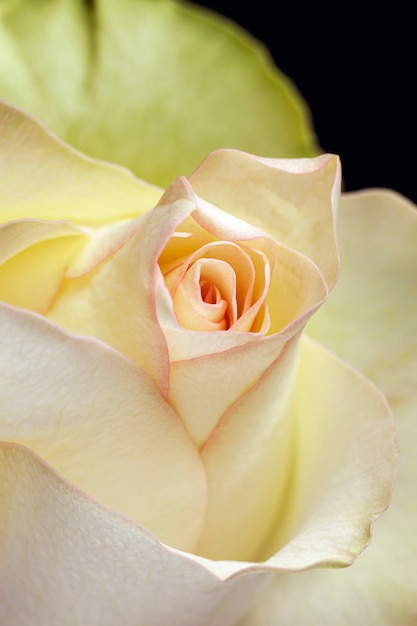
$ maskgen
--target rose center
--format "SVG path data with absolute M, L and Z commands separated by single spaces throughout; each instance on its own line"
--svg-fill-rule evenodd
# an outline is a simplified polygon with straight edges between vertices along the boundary
M 216 331 L 233 330 L 241 332 L 263 332 L 269 323 L 265 300 L 269 285 L 269 262 L 264 254 L 236 242 L 220 241 L 202 242 L 202 236 L 180 232 L 174 234 L 159 260 L 165 283 L 172 299 L 174 313 L 180 325 L 190 330 L 205 331 Z

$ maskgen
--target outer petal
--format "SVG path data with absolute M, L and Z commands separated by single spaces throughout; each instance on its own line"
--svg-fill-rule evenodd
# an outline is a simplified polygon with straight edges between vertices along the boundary
M 174 411 L 162 399 L 158 391 L 142 370 L 113 350 L 91 338 L 73 338 L 40 316 L 0 305 L 2 336 L 0 391 L 0 438 L 26 445 L 41 456 L 68 479 L 103 503 L 147 526 L 162 540 L 181 548 L 192 549 L 200 531 L 206 508 L 206 478 L 199 456 Z
M 188 175 L 208 152 L 222 146 L 230 146 L 258 154 L 271 154 L 291 156 L 310 156 L 316 148 L 310 123 L 303 102 L 291 83 L 277 71 L 261 46 L 234 24 L 190 4 L 162 0 L 99 0 L 91 4 L 78 0 L 58 0 L 52 4 L 33 4 L 33 0 L 21 0 L 3 5 L 0 12 L 0 96 L 10 100 L 36 114 L 64 139 L 89 154 L 126 165 L 141 177 L 166 187 L 177 175 Z
M 274 626 L 278 622 L 284 626 L 316 626 L 317 622 L 324 626 L 362 624 L 374 626 L 411 626 L 417 622 L 416 533 L 417 505 L 416 492 L 417 470 L 415 448 L 417 437 L 417 290 L 417 214 L 412 204 L 392 191 L 369 191 L 344 195 L 338 220 L 342 267 L 340 280 L 329 301 L 310 323 L 308 331 L 373 378 L 386 393 L 396 416 L 401 456 L 401 465 L 390 508 L 376 525 L 372 543 L 353 567 L 338 573 L 331 571 L 314 571 L 291 577 L 280 577 L 249 620 L 244 622 L 245 626 Z
M 313 160 L 266 159 L 233 150 L 218 150 L 207 157 L 189 179 L 196 194 L 227 212 L 260 227 L 277 241 L 301 252 L 312 259 L 321 270 L 329 286 L 335 282 L 338 270 L 337 248 L 334 223 L 340 185 L 340 166 L 337 156 L 323 155 Z
M 347 194 L 342 197 L 338 228 L 342 263 L 342 273 L 334 292 L 326 305 L 311 322 L 308 330 L 309 334 L 329 347 L 373 380 L 384 390 L 391 404 L 401 404 L 414 396 L 417 377 L 417 292 L 416 286 L 417 266 L 417 211 L 414 205 L 394 192 L 379 190 Z
M 0 169 L 2 173 L 0 183 L 0 222 L 26 218 L 36 218 L 46 220 L 69 220 L 78 224 L 97 225 L 139 215 L 155 205 L 161 194 L 160 190 L 134 178 L 131 173 L 118 166 L 98 162 L 83 155 L 59 140 L 34 119 L 16 108 L 0 102 Z
M 20 446 L 2 443 L 0 447 L 0 581 L 0 623 L 5 626 L 157 626 L 232 626 L 249 609 L 266 575 L 259 572 L 237 577 L 225 583 L 220 581 L 204 567 L 162 545 L 144 529 L 99 505 L 69 484 L 31 452 Z

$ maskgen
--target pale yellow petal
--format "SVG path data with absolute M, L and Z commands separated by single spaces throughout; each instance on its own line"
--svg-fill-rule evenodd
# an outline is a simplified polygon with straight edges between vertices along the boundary
M 90 338 L 76 338 L 55 327 L 43 317 L 1 304 L 0 308 L 2 335 L 0 394 L 1 400 L 0 439 L 25 445 L 38 454 L 69 480 L 102 503 L 146 526 L 164 542 L 189 550 L 193 548 L 204 518 L 206 502 L 206 479 L 200 458 L 177 416 L 142 370 L 107 346 Z
M 285 570 L 299 570 L 321 565 L 344 566 L 351 564 L 368 542 L 372 524 L 388 505 L 397 464 L 397 450 L 392 416 L 384 398 L 375 386 L 310 340 L 303 337 L 296 376 L 291 366 L 291 349 L 274 365 L 258 383 L 230 409 L 201 453 L 207 469 L 209 485 L 208 520 L 198 550 L 219 559 L 222 553 L 229 554 L 229 558 L 248 558 L 250 547 L 257 549 L 249 558 L 260 560 L 270 557 L 265 566 Z
M 182 188 L 182 182 L 173 184 L 164 195 L 159 206 L 144 217 L 137 225 L 129 223 L 118 232 L 117 241 L 134 234 L 114 255 L 92 272 L 64 282 L 54 304 L 47 314 L 49 318 L 72 333 L 94 336 L 118 350 L 141 366 L 156 384 L 165 398 L 168 392 L 169 365 L 166 340 L 158 323 L 155 308 L 156 291 L 165 289 L 157 263 L 160 253 L 174 230 L 189 214 L 193 206 L 187 197 L 188 187 L 184 192 L 184 198 L 172 190 L 177 184 Z
M 235 577 L 226 583 L 219 580 L 203 565 L 195 562 L 186 554 L 172 550 L 161 544 L 145 529 L 100 505 L 70 484 L 30 451 L 17 445 L 0 443 L 0 581 L 0 619 L 3 626 L 163 626 L 205 626 L 212 624 L 231 626 L 246 613 L 255 600 L 264 579 L 261 573 Z M 166 474 L 172 473 L 172 467 L 168 466 Z M 127 488 L 129 483 L 124 483 L 121 488 Z
M 417 517 L 416 480 L 417 476 L 415 445 L 417 438 L 417 344 L 417 214 L 413 205 L 393 192 L 380 189 L 343 195 L 339 217 L 339 237 L 342 267 L 340 279 L 328 302 L 307 326 L 309 332 L 376 381 L 386 393 L 396 418 L 401 457 L 401 462 L 390 507 L 375 526 L 372 542 L 352 567 L 336 573 L 332 570 L 316 570 L 289 577 L 280 577 L 248 621 L 243 622 L 245 626 L 275 626 L 277 620 L 284 626 L 315 626 L 319 623 L 324 626 L 363 624 L 374 626 L 413 626 L 417 621 L 416 599 L 417 595 L 416 569 L 417 551 L 415 524 Z M 300 593 L 304 601 L 299 602 Z
M 338 227 L 342 271 L 337 285 L 328 302 L 309 324 L 308 333 L 345 359 L 373 380 L 382 388 L 391 403 L 400 404 L 414 394 L 417 374 L 417 211 L 414 205 L 394 192 L 380 190 L 368 191 L 342 195 Z
M 393 497 L 389 508 L 376 523 L 373 530 L 371 543 L 352 566 L 341 570 L 327 569 L 316 569 L 291 575 L 283 574 L 276 576 L 275 581 L 257 603 L 253 612 L 238 626 L 274 626 L 278 623 L 283 626 L 336 626 L 364 625 L 369 626 L 413 626 L 417 623 L 416 546 L 415 522 L 417 518 L 416 479 L 417 475 L 415 445 L 417 438 L 417 397 L 396 411 L 401 457 L 399 475 L 395 483 Z
M 300 332 L 307 320 L 322 303 L 327 295 L 327 288 L 320 273 L 311 261 L 294 251 L 279 247 L 267 303 L 271 313 L 271 326 L 274 334 L 264 337 L 257 333 L 241 333 L 232 331 L 220 333 L 193 333 L 184 329 L 171 330 L 164 326 L 164 332 L 168 339 L 171 360 L 170 381 L 170 401 L 180 415 L 196 445 L 201 446 L 233 403 L 253 385 L 279 356 L 287 342 Z M 200 400 L 207 397 L 206 403 Z
M 137 179 L 128 171 L 118 166 L 100 162 L 83 155 L 61 141 L 46 129 L 42 124 L 23 112 L 5 103 L 0 103 L 0 167 L 2 174 L 0 184 L 0 222 L 26 218 L 36 218 L 46 220 L 70 220 L 78 224 L 97 225 L 136 216 L 153 207 L 161 197 L 161 190 Z
M 225 211 L 262 229 L 276 240 L 307 255 L 318 265 L 330 286 L 335 282 L 338 270 L 337 248 L 334 229 L 334 221 L 340 186 L 340 166 L 337 156 L 323 155 L 314 159 L 285 160 L 261 158 L 233 150 L 218 150 L 207 157 L 189 179 L 196 194 Z
M 57 291 L 67 268 L 78 254 L 88 240 L 87 236 L 79 229 L 64 222 L 47 222 L 36 220 L 21 220 L 0 225 L 0 300 L 18 306 L 40 312 L 46 311 Z
M 260 378 L 246 385 L 247 390 L 230 405 L 204 445 L 201 452 L 208 479 L 208 504 L 207 515 L 203 531 L 196 549 L 197 554 L 216 560 L 257 561 L 270 533 L 278 511 L 282 505 L 292 467 L 293 437 L 293 427 L 286 415 L 296 373 L 295 362 L 297 351 L 297 343 L 293 341 L 287 344 L 273 363 Z M 258 355 L 253 349 L 254 343 L 246 347 L 246 355 L 241 348 L 224 359 L 226 367 L 216 370 L 218 376 L 220 371 L 224 382 L 216 393 L 219 394 L 225 385 L 236 386 L 235 377 L 246 382 L 245 368 L 248 369 L 248 349 L 251 353 L 252 361 L 265 361 L 265 346 L 261 342 L 258 346 Z M 218 405 L 218 401 L 209 399 L 208 406 Z

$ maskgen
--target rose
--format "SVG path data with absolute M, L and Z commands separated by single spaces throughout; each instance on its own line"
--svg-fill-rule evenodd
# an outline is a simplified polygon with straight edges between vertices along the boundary
M 165 186 L 178 172 L 188 173 L 209 150 L 224 144 L 263 154 L 290 156 L 314 152 L 302 101 L 245 34 L 220 20 L 171 3 L 130 2 L 101 0 L 93 5 L 71 2 L 34 4 L 30 1 L 3 7 L 0 18 L 3 71 L 0 75 L 0 94 L 39 115 L 61 136 L 92 155 L 127 164 L 140 175 Z M 342 275 L 335 292 L 309 325 L 307 331 L 377 382 L 385 390 L 398 418 L 402 463 L 392 506 L 377 525 L 373 543 L 353 566 L 342 571 L 315 569 L 303 574 L 278 575 L 278 583 L 245 624 L 294 623 L 342 623 L 408 624 L 415 619 L 415 466 L 414 462 L 416 353 L 415 250 L 415 215 L 405 201 L 389 193 L 367 194 L 342 200 L 338 224 L 342 253 Z M 146 551 L 145 536 L 137 547 L 129 525 L 104 520 L 94 507 L 89 511 L 103 522 L 100 533 L 90 517 L 78 510 L 75 538 L 71 533 L 72 508 L 40 510 L 54 490 L 65 505 L 74 501 L 64 484 L 52 481 L 36 503 L 37 492 L 26 492 L 30 475 L 35 485 L 49 473 L 28 473 L 13 498 L 26 498 L 26 507 L 17 517 L 14 539 L 6 533 L 3 556 L 1 622 L 11 623 L 10 610 L 21 611 L 13 619 L 33 622 L 40 611 L 49 612 L 51 623 L 123 623 L 113 613 L 119 609 L 126 623 L 136 623 L 135 606 L 147 607 L 137 567 L 128 568 Z M 170 623 L 173 603 L 187 615 L 180 623 L 199 623 L 202 598 L 215 602 L 224 594 L 242 593 L 242 576 L 222 586 L 199 569 L 183 568 L 179 589 L 167 579 L 175 561 L 153 545 L 152 582 L 162 570 L 158 596 L 171 595 L 164 623 Z M 128 553 L 123 584 L 111 579 L 112 593 L 105 596 L 94 568 L 95 558 L 101 567 L 99 579 L 107 584 L 114 570 L 120 573 L 124 545 Z M 51 524 L 61 538 L 59 546 L 41 542 Z M 35 177 L 29 195 L 44 206 L 39 180 Z M 186 598 L 182 584 L 187 572 L 192 580 L 194 598 Z M 41 411 L 49 395 L 40 391 L 30 411 Z M 24 528 L 30 513 L 39 515 L 40 527 Z M 150 197 L 142 206 L 131 207 L 130 217 L 157 202 Z M 59 588 L 62 612 L 57 618 L 53 601 Z M 116 189 L 126 208 L 133 194 Z M 93 208 L 80 191 L 76 206 Z M 36 536 L 23 558 L 24 538 Z M 44 244 L 45 266 L 55 254 Z M 6 509 L 6 482 L 2 484 L 2 511 Z M 83 563 L 85 575 L 86 585 L 77 587 Z M 54 553 L 61 560 L 65 573 L 56 568 Z M 112 203 L 103 191 L 101 209 Z M 97 605 L 104 611 L 107 601 L 108 614 L 97 617 Z M 84 387 L 81 373 L 75 396 Z M 115 199 L 113 186 L 106 186 L 107 194 Z M 28 277 L 23 295 L 32 284 L 33 275 Z M 57 190 L 49 205 L 63 197 Z M 32 174 L 38 153 L 28 166 Z M 22 562 L 27 576 L 22 586 Z M 99 556 L 91 547 L 101 545 Z M 145 40 L 144 55 L 138 47 Z M 244 577 L 249 587 L 254 578 Z M 86 32 L 95 46 L 89 47 Z M 77 218 L 72 205 L 70 218 Z M 128 592 L 135 585 L 134 598 Z M 17 161 L 25 154 L 24 146 Z
M 22 112 L 2 106 L 2 303 L 2 477 L 2 616 L 4 622 L 128 624 L 232 624 L 245 614 L 262 586 L 276 571 L 291 572 L 323 565 L 342 566 L 350 564 L 369 541 L 370 526 L 387 505 L 395 466 L 395 448 L 390 411 L 376 387 L 300 333 L 309 317 L 319 308 L 336 278 L 338 264 L 333 219 L 339 173 L 336 157 L 291 161 L 267 160 L 234 151 L 219 151 L 210 155 L 189 180 L 179 178 L 163 193 L 131 177 L 126 171 L 90 160 L 64 145 Z M 18 589 L 24 603 L 13 601 Z

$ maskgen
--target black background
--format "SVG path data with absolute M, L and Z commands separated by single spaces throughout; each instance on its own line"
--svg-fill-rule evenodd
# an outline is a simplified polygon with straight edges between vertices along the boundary
M 278 67 L 291 78 L 310 107 L 315 130 L 323 150 L 339 154 L 342 160 L 345 190 L 353 190 L 368 187 L 392 187 L 417 203 L 417 177 L 415 173 L 417 140 L 417 74 L 416 70 L 417 50 L 417 21 L 414 15 L 412 2 L 406 8 L 399 2 L 391 2 L 386 5 L 363 2 L 357 6 L 352 3 L 305 3 L 295 0 L 276 2 L 257 0 L 232 5 L 224 0 L 204 0 L 197 3 L 217 11 L 237 22 L 268 47 Z

